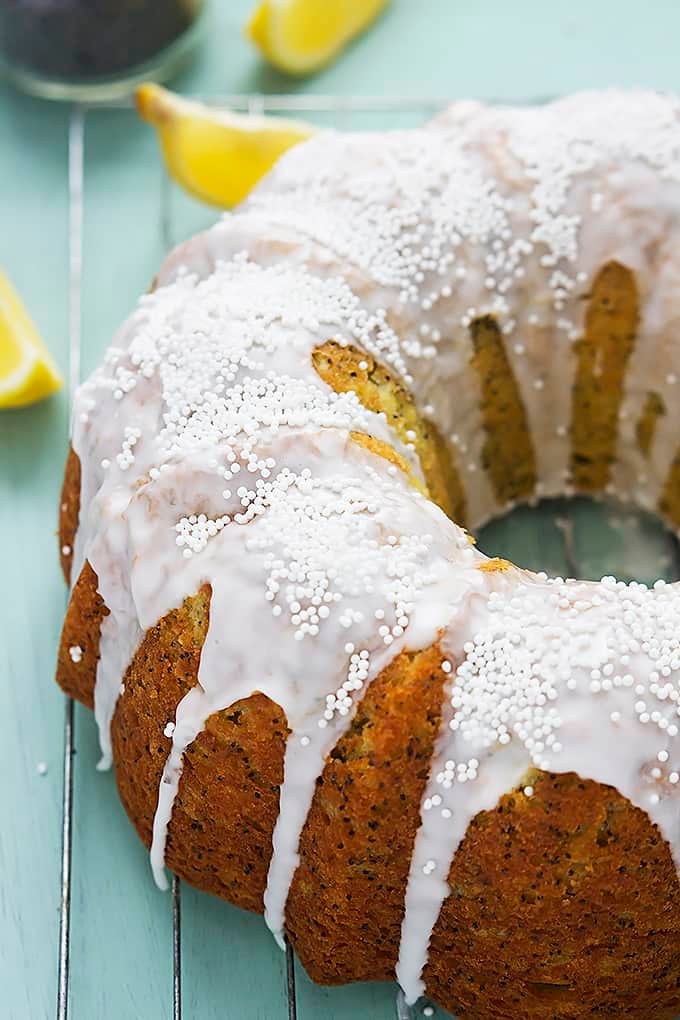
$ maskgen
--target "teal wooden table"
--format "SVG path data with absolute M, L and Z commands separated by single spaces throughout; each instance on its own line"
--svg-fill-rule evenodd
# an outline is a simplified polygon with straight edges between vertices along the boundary
M 0 716 L 3 739 L 0 770 L 0 1018 L 32 1020 L 55 1016 L 59 950 L 64 700 L 51 681 L 66 592 L 58 572 L 55 530 L 59 487 L 68 431 L 67 391 L 36 407 L 0 415 Z M 210 10 L 208 39 L 200 59 L 178 84 L 184 90 L 208 94 L 293 92 L 298 95 L 463 96 L 530 101 L 585 87 L 643 85 L 680 91 L 677 40 L 680 34 L 680 7 L 672 0 L 647 3 L 605 0 L 547 4 L 525 0 L 396 0 L 381 21 L 331 68 L 307 82 L 294 82 L 264 67 L 240 36 L 250 0 L 223 0 Z M 80 224 L 69 215 L 69 109 L 27 100 L 0 86 L 0 262 L 18 287 L 66 376 L 69 371 L 69 325 L 81 320 L 83 374 L 94 366 L 115 328 L 150 279 L 167 243 L 160 228 L 162 173 L 152 135 L 126 110 L 89 113 L 85 121 L 81 302 L 69 286 L 69 232 L 80 237 Z M 90 714 L 76 706 L 74 720 L 70 1016 L 76 1020 L 163 1020 L 173 1016 L 173 901 L 153 886 L 145 853 L 123 815 L 111 775 L 98 773 L 95 727 Z M 181 962 L 183 1016 L 192 1020 L 277 1020 L 286 1016 L 285 959 L 268 935 L 260 919 L 182 887 Z M 609 570 L 644 580 L 674 574 L 673 545 L 650 521 L 578 502 L 522 511 L 486 529 L 481 546 L 535 568 L 596 577 Z M 328 990 L 313 987 L 297 967 L 297 1007 L 300 1020 L 384 1020 L 395 1015 L 394 987 L 377 985 Z M 210 221 L 210 215 L 170 193 L 173 231 L 177 236 Z M 413 121 L 405 112 L 390 114 L 389 123 Z M 77 147 L 70 183 L 78 184 Z

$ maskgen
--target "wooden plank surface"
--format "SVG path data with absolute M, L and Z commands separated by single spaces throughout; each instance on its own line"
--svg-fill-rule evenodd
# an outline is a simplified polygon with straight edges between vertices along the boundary
M 5 732 L 0 783 L 0 1014 L 14 1020 L 42 1020 L 55 1012 L 58 926 L 63 700 L 51 681 L 65 594 L 57 566 L 54 527 L 67 430 L 67 399 L 63 393 L 37 408 L 0 414 L 0 526 L 4 541 L 0 562 L 0 712 Z M 295 90 L 302 93 L 471 95 L 520 101 L 613 82 L 680 89 L 676 52 L 680 9 L 668 3 L 642 15 L 633 0 L 561 4 L 465 0 L 395 0 L 387 16 L 337 64 L 308 82 L 292 82 L 260 65 L 239 35 L 249 0 L 224 0 L 213 5 L 203 61 L 182 80 L 186 88 L 203 93 Z M 172 1016 L 172 899 L 154 889 L 145 855 L 119 806 L 111 776 L 96 772 L 96 732 L 89 712 L 75 713 L 74 810 L 71 1016 L 77 1020 L 163 1020 Z M 117 324 L 149 281 L 161 255 L 159 166 L 152 136 L 129 113 L 104 111 L 87 116 L 83 304 L 83 371 L 92 369 Z M 67 371 L 68 327 L 67 110 L 21 98 L 0 87 L 0 262 L 17 285 L 63 370 Z M 286 1016 L 285 961 L 258 919 L 182 887 L 182 971 L 184 1014 L 194 1020 L 277 1020 Z M 580 504 L 518 511 L 512 518 L 490 525 L 480 539 L 481 548 L 554 573 L 569 573 L 564 536 L 588 577 L 611 571 L 645 580 L 670 571 L 670 545 L 649 522 L 635 523 L 627 513 Z M 377 985 L 328 990 L 314 987 L 297 967 L 298 1015 L 302 1020 L 385 1020 L 394 1016 L 394 988 Z M 172 194 L 174 240 L 207 222 L 211 214 Z
M 0 561 L 0 717 L 4 734 L 0 774 L 0 984 L 3 993 L 0 1014 L 21 1020 L 52 1016 L 56 999 L 61 773 L 63 699 L 52 683 L 55 653 L 66 598 L 56 559 L 55 525 L 67 421 L 66 397 L 63 393 L 37 408 L 0 413 L 0 530 L 4 537 Z M 25 99 L 8 106 L 0 104 L 0 195 L 5 196 L 0 217 L 0 263 L 10 274 L 63 369 L 67 363 L 66 168 L 66 117 Z M 21 143 L 27 121 L 43 139 L 45 153 L 27 175 Z M 40 762 L 47 768 L 43 776 L 37 771 Z
M 170 897 L 162 895 L 153 884 L 146 852 L 128 822 L 117 797 L 113 775 L 95 770 L 99 755 L 98 738 L 92 714 L 77 705 L 74 783 L 73 889 L 71 959 L 72 986 L 71 1009 L 74 1020 L 86 1020 L 93 1017 L 145 1017 L 152 1002 L 159 1016 L 170 1016 L 172 981 L 172 921 Z M 98 362 L 115 329 L 150 282 L 163 251 L 159 230 L 159 169 L 153 141 L 130 112 L 106 110 L 86 116 L 84 141 L 85 163 L 83 207 L 83 266 L 81 290 L 82 373 L 86 376 Z M 114 265 L 110 257 L 111 249 L 117 253 Z

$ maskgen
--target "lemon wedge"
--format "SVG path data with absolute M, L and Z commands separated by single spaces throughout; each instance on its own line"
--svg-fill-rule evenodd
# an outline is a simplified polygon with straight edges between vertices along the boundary
M 145 83 L 138 88 L 136 95 L 137 109 L 141 117 L 157 128 L 163 154 L 169 173 L 189 192 L 203 201 L 222 208 L 229 208 L 240 202 L 286 150 L 310 137 L 316 130 L 311 124 L 273 117 L 242 115 L 183 98 L 152 83 Z
M 387 0 L 260 0 L 246 28 L 246 34 L 258 47 L 266 59 L 279 69 L 292 74 L 304 74 L 314 71 L 332 60 L 348 41 L 366 27 L 386 5 Z
M 6 277 L 0 271 L 0 408 L 17 408 L 40 400 L 62 387 L 62 380 L 52 359 L 16 292 Z

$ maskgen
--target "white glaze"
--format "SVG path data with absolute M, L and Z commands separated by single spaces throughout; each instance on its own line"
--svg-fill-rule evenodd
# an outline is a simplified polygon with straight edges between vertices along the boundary
M 605 578 L 601 584 L 543 579 L 515 569 L 493 576 L 483 588 L 486 598 L 472 597 L 464 627 L 449 627 L 442 645 L 451 663 L 460 664 L 448 687 L 441 728 L 421 809 L 421 821 L 410 866 L 397 977 L 409 1004 L 426 990 L 422 978 L 430 936 L 448 892 L 447 877 L 457 849 L 476 813 L 493 808 L 501 794 L 516 786 L 531 766 L 558 773 L 570 772 L 612 786 L 651 816 L 670 845 L 680 871 L 680 815 L 677 792 L 669 778 L 678 754 L 679 692 L 672 675 L 680 666 L 680 642 L 676 633 L 680 599 L 676 586 L 659 583 L 653 591 Z M 447 779 L 446 762 L 458 779 Z
M 680 613 L 678 586 L 653 592 L 569 583 L 556 607 L 550 600 L 560 587 L 518 571 L 485 573 L 462 531 L 410 488 L 398 470 L 350 441 L 350 431 L 366 432 L 388 442 L 420 473 L 412 450 L 350 394 L 337 396 L 316 376 L 309 354 L 329 338 L 363 347 L 398 372 L 449 441 L 465 487 L 473 527 L 499 509 L 490 484 L 479 466 L 484 439 L 468 329 L 472 317 L 489 312 L 498 319 L 529 419 L 538 465 L 537 495 L 567 490 L 573 340 L 583 332 L 583 295 L 602 264 L 616 258 L 634 270 L 642 301 L 641 330 L 627 377 L 619 447 L 612 488 L 624 497 L 655 503 L 678 445 L 680 403 L 674 399 L 680 264 L 680 131 L 677 101 L 649 95 L 607 93 L 573 98 L 538 110 L 498 110 L 460 103 L 424 131 L 362 136 L 324 135 L 289 152 L 241 210 L 173 253 L 159 273 L 160 290 L 142 300 L 101 367 L 77 394 L 72 439 L 82 467 L 80 524 L 74 548 L 74 578 L 88 559 L 110 613 L 103 625 L 95 700 L 104 761 L 110 759 L 109 728 L 125 669 L 143 633 L 205 583 L 212 585 L 210 620 L 197 682 L 163 726 L 173 740 L 159 790 L 151 856 L 156 881 L 163 885 L 164 849 L 186 750 L 211 715 L 260 690 L 283 709 L 290 729 L 265 902 L 268 924 L 281 941 L 288 890 L 297 865 L 298 841 L 325 758 L 342 734 L 368 684 L 401 648 L 423 648 L 442 638 L 455 669 L 464 671 L 498 618 L 497 598 L 539 599 L 514 654 L 526 652 L 531 633 L 550 673 L 548 632 L 556 626 L 562 635 L 562 655 L 580 677 L 573 691 L 557 676 L 562 751 L 539 758 L 542 766 L 610 783 L 650 814 L 678 857 L 678 742 L 669 719 L 676 710 L 680 653 L 675 635 L 664 648 L 672 693 L 660 700 L 666 731 L 641 719 L 629 697 L 652 670 L 646 651 L 632 657 L 633 687 L 591 693 L 582 683 L 610 632 L 614 660 L 626 642 L 626 628 L 654 603 Z M 448 728 L 453 710 L 447 702 L 411 864 L 397 976 L 410 999 L 419 994 L 429 938 L 446 893 L 445 876 L 469 821 L 511 787 L 536 756 L 518 731 L 505 747 L 470 745 L 480 766 L 475 780 L 446 789 L 451 819 L 424 807 L 437 791 L 442 762 L 461 758 L 460 736 Z M 662 393 L 669 411 L 658 427 L 644 483 L 633 427 L 649 390 Z M 301 604 L 275 578 L 279 565 L 289 579 L 304 562 Z M 316 569 L 340 598 L 325 604 L 308 578 Z M 393 598 L 395 576 L 410 592 L 404 626 Z M 351 655 L 368 652 L 357 687 Z M 593 611 L 588 590 L 605 601 Z M 654 777 L 658 753 L 669 755 Z M 229 483 L 232 463 L 243 470 Z

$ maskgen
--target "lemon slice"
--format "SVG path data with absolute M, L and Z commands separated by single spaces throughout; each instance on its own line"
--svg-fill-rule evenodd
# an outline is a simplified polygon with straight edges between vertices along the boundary
M 11 408 L 20 407 L 42 399 L 60 388 L 62 383 L 58 370 L 17 294 L 5 276 L 0 271 L 0 408 Z
M 266 59 L 283 71 L 294 74 L 306 74 L 331 61 L 347 42 L 366 27 L 380 13 L 388 0 L 261 0 L 246 28 L 247 35 L 258 47 Z
M 137 108 L 141 117 L 157 128 L 163 154 L 169 173 L 188 191 L 205 202 L 224 208 L 232 207 L 240 202 L 286 150 L 311 136 L 316 128 L 306 123 L 273 117 L 241 115 L 182 98 L 152 83 L 145 83 L 138 88 L 136 95 Z

